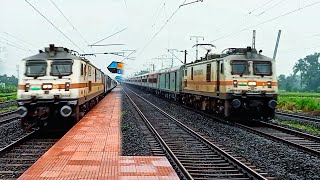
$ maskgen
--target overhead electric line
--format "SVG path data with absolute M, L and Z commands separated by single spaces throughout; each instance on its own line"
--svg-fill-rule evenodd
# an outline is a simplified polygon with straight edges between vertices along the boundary
M 281 0 L 281 1 L 277 3 L 269 8 L 265 10 L 256 16 L 260 16 L 265 13 L 274 8 L 280 4 L 286 1 L 287 0 Z
M 11 41 L 5 38 L 1 37 L 0 38 L 1 39 L 9 43 L 10 43 L 15 46 L 25 50 L 31 51 L 31 50 L 18 44 Z
M 89 44 L 87 41 L 82 35 L 75 27 L 71 22 L 60 9 L 56 4 L 56 3 L 53 2 L 53 0 L 50 0 L 55 7 L 63 16 L 68 22 L 72 27 L 80 36 L 85 42 L 87 44 Z
M 0 42 L 6 44 L 10 46 L 21 50 L 28 51 L 30 52 L 32 50 L 28 50 L 14 45 L 10 44 L 6 42 L 4 42 L 0 40 Z
M 149 41 L 142 49 L 140 53 L 139 53 L 137 57 L 141 55 L 143 53 L 147 46 L 149 46 L 149 45 L 155 38 L 164 28 L 167 24 L 174 16 L 180 9 L 183 6 L 181 5 L 185 5 L 185 2 L 188 0 L 184 0 L 184 1 L 173 13 L 166 21 L 163 25 L 154 35 Z M 194 1 L 197 2 L 201 2 L 204 0 L 197 0 L 199 1 Z M 189 2 L 188 4 L 190 4 Z
M 128 55 L 120 62 L 122 62 L 127 59 L 129 59 L 129 58 L 132 54 L 136 52 L 136 50 L 133 51 Z
M 125 28 L 121 30 L 116 32 L 117 33 L 111 34 L 113 35 L 107 36 L 107 37 L 100 40 L 96 42 L 91 45 L 88 46 L 90 46 L 94 45 L 103 41 L 111 37 L 124 31 L 129 28 Z
M 46 17 L 36 8 L 27 0 L 24 1 L 26 2 L 38 13 L 48 22 L 57 30 L 65 37 L 74 45 L 83 52 L 85 51 L 82 49 L 74 42 L 64 33 L 55 25 Z
M 24 40 L 13 35 L 8 33 L 9 32 L 2 32 L 5 33 L 7 35 L 12 37 L 20 41 L 30 45 L 34 47 L 36 46 Z
M 106 44 L 102 45 L 87 45 L 90 46 L 115 46 L 126 45 L 124 44 Z
M 263 22 L 250 26 L 233 33 L 223 36 L 212 41 L 210 41 L 210 43 L 216 41 L 229 37 L 230 37 L 239 33 L 250 29 L 267 23 L 275 20 L 288 15 L 296 12 L 301 10 L 315 5 L 320 3 L 320 1 L 316 1 L 318 2 L 315 2 L 311 4 L 305 6 L 283 14 L 275 17 Z
M 251 14 L 255 11 L 267 5 L 273 1 L 275 0 L 269 0 L 269 1 L 265 3 L 260 6 L 259 6 L 256 8 L 250 11 L 248 14 Z

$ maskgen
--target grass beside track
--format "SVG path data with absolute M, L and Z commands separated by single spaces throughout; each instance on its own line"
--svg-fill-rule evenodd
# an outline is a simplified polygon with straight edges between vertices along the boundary
M 273 121 L 275 121 L 280 124 L 286 126 L 297 129 L 305 131 L 311 134 L 318 135 L 320 135 L 320 128 L 310 125 L 306 124 L 302 124 L 298 122 L 293 121 L 289 121 L 285 120 L 287 121 L 277 120 L 277 119 Z
M 316 115 L 320 115 L 320 93 L 316 93 L 298 92 L 281 92 L 279 93 L 278 102 L 278 108 L 279 110 L 297 112 L 301 112 L 308 113 Z
M 0 109 L 0 113 L 6 112 L 9 111 L 15 110 L 19 107 L 15 105 L 12 106 Z
M 3 102 L 12 100 L 16 100 L 17 96 L 17 93 L 16 92 L 12 92 L 10 93 L 0 93 L 0 102 Z

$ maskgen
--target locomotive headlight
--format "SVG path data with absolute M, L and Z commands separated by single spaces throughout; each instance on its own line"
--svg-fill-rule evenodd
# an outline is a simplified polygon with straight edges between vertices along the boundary
M 70 82 L 66 82 L 65 85 L 65 91 L 69 91 L 70 89 Z
M 45 83 L 47 84 L 43 84 L 42 87 L 43 90 L 51 90 L 53 87 L 52 83 Z
M 25 92 L 28 92 L 30 88 L 30 84 L 28 83 L 26 83 L 25 86 Z
M 257 83 L 255 82 L 248 82 L 248 85 L 251 86 L 256 86 Z
M 272 82 L 270 81 L 267 82 L 268 88 L 271 88 L 272 84 Z
M 236 87 L 238 86 L 238 81 L 237 80 L 233 80 L 233 84 L 235 88 Z

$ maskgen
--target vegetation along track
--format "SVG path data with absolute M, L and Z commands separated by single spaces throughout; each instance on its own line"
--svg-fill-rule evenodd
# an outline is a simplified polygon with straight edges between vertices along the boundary
M 35 130 L 28 133 L 22 137 L 18 140 L 13 142 L 9 145 L 1 149 L 0 150 L 0 179 L 16 179 L 33 164 L 35 163 L 37 159 L 41 157 L 49 148 L 57 142 L 61 135 L 56 135 L 52 136 L 44 135 L 39 130 Z
M 277 111 L 276 114 L 279 115 L 290 117 L 297 118 L 301 120 L 303 120 L 315 122 L 320 123 L 320 117 L 318 118 L 316 117 L 306 116 L 302 114 L 290 113 L 281 111 Z
M 245 129 L 246 129 L 254 133 L 265 136 L 270 138 L 275 139 L 293 146 L 299 149 L 301 149 L 307 152 L 317 156 L 320 156 L 320 138 L 309 134 L 304 133 L 294 130 L 280 126 L 264 122 L 256 121 L 250 121 L 249 123 L 241 124 L 237 124 L 235 125 Z
M 13 111 L 9 111 L 1 113 L 0 114 L 0 125 L 2 124 L 16 120 L 20 118 L 18 115 L 18 114 L 15 113 L 18 111 L 14 110 L 11 110 Z
M 183 174 L 186 179 L 213 179 L 217 178 L 222 179 L 266 179 L 266 173 L 259 173 L 233 157 L 225 151 L 209 141 L 156 106 L 132 91 L 126 88 L 125 87 L 124 92 L 133 105 L 164 148 L 167 154 L 177 167 Z

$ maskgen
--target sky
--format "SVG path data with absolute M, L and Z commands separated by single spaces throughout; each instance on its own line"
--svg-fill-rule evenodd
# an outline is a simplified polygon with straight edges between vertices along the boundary
M 182 3 L 194 2 L 193 0 L 83 0 L 0 0 L 0 74 L 16 75 L 19 62 L 24 58 L 38 53 L 38 50 L 53 44 L 75 50 L 81 53 L 125 52 L 125 56 L 132 52 L 122 50 L 137 50 L 129 56 L 135 59 L 125 59 L 119 56 L 107 55 L 88 56 L 87 58 L 108 74 L 107 66 L 113 61 L 125 61 L 125 74 L 129 75 L 141 70 L 149 68 L 154 64 L 156 69 L 170 67 L 172 62 L 172 56 L 167 49 L 177 49 L 174 53 L 180 60 L 184 60 L 184 54 L 178 51 L 188 50 L 187 63 L 196 59 L 194 44 L 196 39 L 190 39 L 190 36 L 201 36 L 205 39 L 199 39 L 199 43 L 210 43 L 216 46 L 211 52 L 218 53 L 229 47 L 246 47 L 252 45 L 252 31 L 256 29 L 256 49 L 263 50 L 263 54 L 272 58 L 278 30 L 282 30 L 280 42 L 276 60 L 277 68 L 277 74 L 284 74 L 289 75 L 292 71 L 292 67 L 297 60 L 320 50 L 320 24 L 318 20 L 320 16 L 320 1 L 313 0 L 206 0 L 179 7 Z M 92 44 L 122 30 L 125 30 L 97 44 L 125 44 L 120 46 L 89 47 L 87 43 Z M 27 3 L 28 2 L 50 20 L 51 24 Z M 199 47 L 199 56 L 203 56 L 206 52 L 204 48 Z M 71 22 L 72 26 L 56 8 L 52 1 Z M 173 65 L 181 65 L 179 59 L 173 59 Z M 62 31 L 67 37 L 62 35 Z

